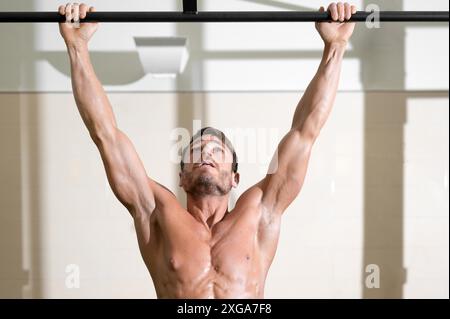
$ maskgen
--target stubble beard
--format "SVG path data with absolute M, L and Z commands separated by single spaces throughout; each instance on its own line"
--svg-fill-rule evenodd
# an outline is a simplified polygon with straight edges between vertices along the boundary
M 201 196 L 223 196 L 229 193 L 231 189 L 231 184 L 226 182 L 229 181 L 230 177 L 228 172 L 221 171 L 219 174 L 218 180 L 215 179 L 214 176 L 207 174 L 202 174 L 194 180 L 193 175 L 189 176 L 189 183 L 190 187 L 186 192 L 191 195 L 196 197 Z

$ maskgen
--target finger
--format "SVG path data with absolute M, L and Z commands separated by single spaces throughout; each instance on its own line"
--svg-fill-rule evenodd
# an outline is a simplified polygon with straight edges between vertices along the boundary
M 84 3 L 80 5 L 80 10 L 79 8 L 80 15 L 80 19 L 84 19 L 86 16 L 86 14 L 89 8 L 86 4 L 85 5 Z
M 79 5 L 78 3 L 74 3 L 72 7 L 73 18 L 74 22 L 79 22 L 79 18 L 80 14 L 79 9 Z
M 332 3 L 332 5 L 331 3 L 328 9 L 331 15 L 332 20 L 337 21 L 339 17 L 336 3 Z
M 325 9 L 322 5 L 319 9 L 320 14 L 321 13 L 324 13 L 325 11 Z M 315 23 L 316 27 L 318 27 L 318 24 L 321 22 L 317 21 Z
M 89 12 L 95 12 L 96 11 L 95 7 L 91 6 L 89 10 Z
M 69 3 L 66 5 L 65 12 L 66 18 L 66 22 L 71 22 L 72 18 L 72 5 L 73 4 Z
M 345 20 L 350 20 L 350 19 L 352 15 L 351 7 L 350 4 L 346 3 L 345 4 Z
M 337 5 L 338 10 L 339 20 L 340 22 L 344 22 L 345 16 L 345 7 L 343 3 L 341 2 L 340 1 Z
M 351 9 L 352 14 L 355 14 L 357 11 L 357 9 L 355 5 L 353 5 L 352 4 Z
M 59 14 L 64 15 L 65 15 L 65 7 L 66 6 L 63 5 L 59 6 L 58 10 Z

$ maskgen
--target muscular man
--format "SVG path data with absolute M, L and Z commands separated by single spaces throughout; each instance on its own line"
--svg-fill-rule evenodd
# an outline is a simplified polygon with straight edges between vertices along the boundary
M 101 84 L 95 74 L 89 58 L 88 42 L 99 26 L 95 23 L 87 23 L 78 28 L 70 22 L 79 20 L 95 10 L 85 5 L 69 4 L 59 8 L 60 14 L 65 15 L 68 22 L 60 24 L 60 30 L 66 44 L 70 58 L 73 89 L 74 96 L 81 116 L 94 142 L 98 148 L 113 192 L 130 213 L 134 222 L 141 254 L 153 280 L 158 298 L 263 298 L 266 275 L 276 252 L 282 214 L 299 193 L 302 187 L 313 145 L 329 115 L 336 96 L 342 62 L 347 43 L 355 27 L 354 23 L 339 23 L 350 18 L 357 8 L 348 4 L 334 3 L 328 7 L 335 23 L 317 23 L 316 27 L 324 42 L 323 58 L 316 74 L 299 103 L 293 117 L 292 126 L 280 143 L 271 165 L 272 170 L 260 181 L 243 193 L 232 210 L 228 211 L 229 191 L 238 184 L 237 157 L 231 144 L 221 131 L 211 128 L 200 131 L 193 137 L 189 146 L 184 150 L 180 173 L 180 185 L 187 194 L 187 210 L 183 207 L 172 193 L 149 177 L 130 140 L 117 126 L 111 106 Z

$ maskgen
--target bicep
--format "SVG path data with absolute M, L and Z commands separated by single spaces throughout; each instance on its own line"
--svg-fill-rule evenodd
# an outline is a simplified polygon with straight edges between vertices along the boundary
M 132 143 L 124 133 L 117 129 L 113 135 L 97 143 L 106 172 L 109 183 L 114 193 L 121 203 L 133 214 L 137 212 L 152 212 L 155 207 L 155 202 L 152 187 L 153 181 L 149 179 L 142 163 Z
M 264 179 L 259 184 L 263 194 L 261 201 L 264 207 L 271 211 L 282 213 L 298 195 L 303 185 L 306 174 L 312 148 L 313 140 L 301 134 L 300 130 L 290 130 L 284 137 L 279 144 L 270 164 L 268 173 Z

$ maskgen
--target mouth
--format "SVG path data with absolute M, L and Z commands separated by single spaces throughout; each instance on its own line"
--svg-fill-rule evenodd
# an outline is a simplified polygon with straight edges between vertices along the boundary
M 210 167 L 215 168 L 215 165 L 211 162 L 207 161 L 203 161 L 203 162 L 197 165 L 197 167 Z

